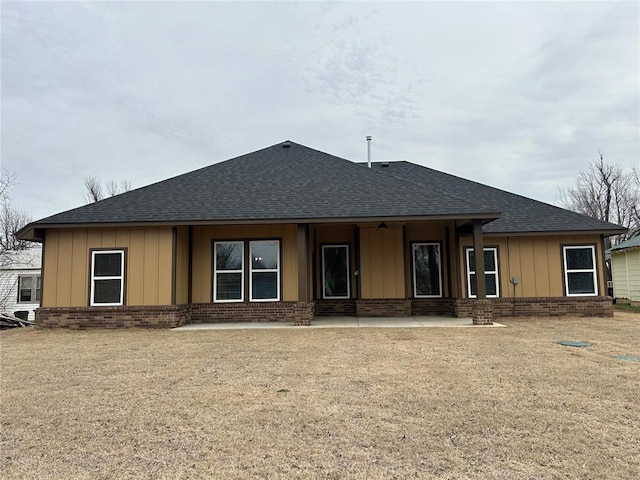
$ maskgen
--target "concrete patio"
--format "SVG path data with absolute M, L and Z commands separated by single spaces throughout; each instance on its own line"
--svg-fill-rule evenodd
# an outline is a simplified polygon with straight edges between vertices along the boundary
M 175 331 L 214 330 L 243 329 L 280 329 L 291 328 L 302 329 L 307 328 L 311 329 L 326 328 L 423 328 L 438 327 L 442 328 L 453 327 L 475 327 L 471 318 L 460 318 L 436 316 L 390 317 L 364 317 L 342 316 L 333 316 L 329 317 L 315 317 L 310 326 L 296 326 L 291 322 L 247 322 L 190 324 L 171 329 Z M 496 323 L 482 327 L 504 327 L 504 325 Z

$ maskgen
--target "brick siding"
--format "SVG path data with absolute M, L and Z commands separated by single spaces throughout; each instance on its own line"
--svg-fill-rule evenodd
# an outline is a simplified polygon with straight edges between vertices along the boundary
M 104 307 L 72 307 L 38 308 L 35 315 L 35 325 L 36 329 L 57 328 L 82 329 L 93 328 L 173 328 L 188 323 L 189 319 L 189 305 L 180 306 L 126 306 Z
M 473 299 L 379 299 L 332 301 L 304 302 L 224 303 L 213 303 L 173 306 L 68 307 L 40 308 L 36 310 L 36 328 L 66 328 L 75 329 L 98 328 L 171 328 L 190 323 L 245 322 L 262 322 L 277 321 L 292 322 L 296 325 L 310 325 L 316 311 L 318 315 L 344 315 L 400 317 L 414 315 L 449 315 L 474 318 L 477 323 L 490 323 L 492 318 L 538 316 L 558 316 L 613 317 L 613 305 L 611 297 L 552 297 L 548 298 L 508 298 L 488 299 L 480 305 Z
M 412 299 L 411 308 L 411 314 L 414 315 L 424 316 L 435 315 L 453 315 L 452 299 L 446 298 L 416 298 Z
M 472 305 L 472 315 L 471 315 L 474 325 L 491 325 L 493 322 L 493 303 L 491 300 L 484 299 L 480 300 L 475 300 Z
M 411 315 L 411 299 L 362 299 L 360 300 L 356 300 L 356 312 L 357 316 L 372 317 L 402 317 Z
M 613 308 L 612 297 L 570 297 L 526 298 L 497 298 L 487 299 L 491 302 L 494 318 L 505 317 L 554 316 L 609 317 L 613 316 Z M 453 309 L 453 314 L 458 317 L 473 317 L 473 305 L 476 299 L 464 299 L 452 299 Z
M 278 302 L 242 303 L 215 303 L 193 304 L 191 308 L 191 323 L 251 322 L 269 322 L 274 321 L 293 322 L 297 325 L 309 325 L 314 315 L 314 302 Z
M 342 300 L 320 300 L 316 301 L 316 315 L 321 316 L 356 316 L 356 301 L 352 299 L 344 299 Z

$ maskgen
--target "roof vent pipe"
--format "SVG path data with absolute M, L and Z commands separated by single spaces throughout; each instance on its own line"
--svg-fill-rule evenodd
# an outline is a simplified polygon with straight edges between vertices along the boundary
M 370 136 L 366 136 L 367 146 L 367 152 L 368 168 L 371 168 L 371 147 L 370 149 L 372 137 Z

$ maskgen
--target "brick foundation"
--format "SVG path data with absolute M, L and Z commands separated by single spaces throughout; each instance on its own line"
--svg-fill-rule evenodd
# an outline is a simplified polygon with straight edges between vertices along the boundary
M 309 325 L 314 317 L 314 311 L 319 315 L 348 315 L 385 317 L 403 317 L 413 315 L 448 315 L 473 318 L 475 323 L 491 323 L 492 319 L 504 317 L 553 316 L 613 317 L 612 297 L 552 297 L 548 298 L 508 298 L 488 299 L 479 306 L 476 299 L 379 299 L 307 302 L 223 303 L 213 303 L 173 306 L 68 307 L 37 308 L 35 328 L 39 329 L 56 328 L 84 329 L 89 328 L 171 328 L 191 323 L 250 322 L 264 322 L 277 321 L 292 322 L 296 325 Z
M 35 329 L 58 328 L 80 329 L 95 328 L 174 328 L 189 323 L 189 305 L 180 306 L 127 306 L 105 307 L 72 307 L 38 308 L 35 314 Z
M 613 317 L 613 305 L 611 297 L 549 297 L 547 298 L 496 298 L 488 299 L 492 306 L 493 318 L 508 317 L 547 316 Z M 474 317 L 473 305 L 476 300 L 464 298 L 462 299 L 452 299 L 452 313 L 458 317 Z
M 316 301 L 316 315 L 321 316 L 356 316 L 356 301 L 352 299 L 345 299 L 343 300 L 320 300 Z
M 246 303 L 208 303 L 191 305 L 191 323 L 212 323 L 235 322 L 269 322 L 274 321 L 293 322 L 297 325 L 309 325 L 314 315 L 314 302 L 274 302 Z
M 356 300 L 356 315 L 366 317 L 403 317 L 411 315 L 411 299 L 362 299 L 360 300 Z
M 483 299 L 481 300 L 475 299 L 472 305 L 472 315 L 471 315 L 474 325 L 493 325 L 493 304 L 491 300 Z
M 452 299 L 446 298 L 417 298 L 411 300 L 411 314 L 414 315 L 424 316 L 437 315 L 453 315 Z

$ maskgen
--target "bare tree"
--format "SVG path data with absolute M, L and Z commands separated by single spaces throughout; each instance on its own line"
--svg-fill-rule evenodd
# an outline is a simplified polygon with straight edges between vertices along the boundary
M 10 250 L 19 250 L 27 248 L 31 246 L 30 242 L 18 239 L 16 235 L 18 231 L 32 220 L 30 214 L 13 206 L 10 199 L 9 190 L 14 186 L 16 181 L 14 173 L 4 170 L 0 172 L 0 254 Z
M 6 201 L 0 205 L 0 250 L 4 251 L 15 250 L 23 250 L 30 247 L 31 243 L 18 238 L 16 234 L 20 229 L 32 221 L 30 214 L 13 206 L 10 202 Z
M 84 183 L 85 187 L 85 191 L 84 196 L 87 203 L 91 203 L 99 201 L 103 198 L 101 183 L 97 178 L 89 176 L 90 177 L 85 177 Z
M 99 179 L 90 176 L 85 178 L 84 185 L 85 183 L 85 191 L 84 196 L 87 203 L 93 203 L 101 200 L 106 197 L 103 193 L 102 183 Z M 107 195 L 111 197 L 131 190 L 131 182 L 127 180 L 123 180 L 119 182 L 113 179 L 111 179 L 105 182 L 105 188 Z
M 0 311 L 3 311 L 7 304 L 8 297 L 14 286 L 18 279 L 12 280 L 7 271 L 14 263 L 16 250 L 23 250 L 33 245 L 32 243 L 17 238 L 16 234 L 23 227 L 31 221 L 31 216 L 27 213 L 13 206 L 10 199 L 9 192 L 16 182 L 16 178 L 14 173 L 3 170 L 0 173 L 0 283 L 4 287 L 0 292 Z
M 5 170 L 1 170 L 0 173 L 0 201 L 4 202 L 8 197 L 8 192 L 11 187 L 15 184 L 15 173 Z
M 607 163 L 604 158 L 603 154 L 599 152 L 598 158 L 592 162 L 587 170 L 580 172 L 575 186 L 559 190 L 559 200 L 561 205 L 569 209 L 595 218 L 627 227 L 629 232 L 607 239 L 607 249 L 612 244 L 619 243 L 640 233 L 639 205 L 640 201 L 640 178 L 636 168 L 627 173 L 618 165 Z
M 115 179 L 111 179 L 106 182 L 106 189 L 109 196 L 114 196 L 131 190 L 131 182 L 127 180 L 123 180 L 118 183 Z

